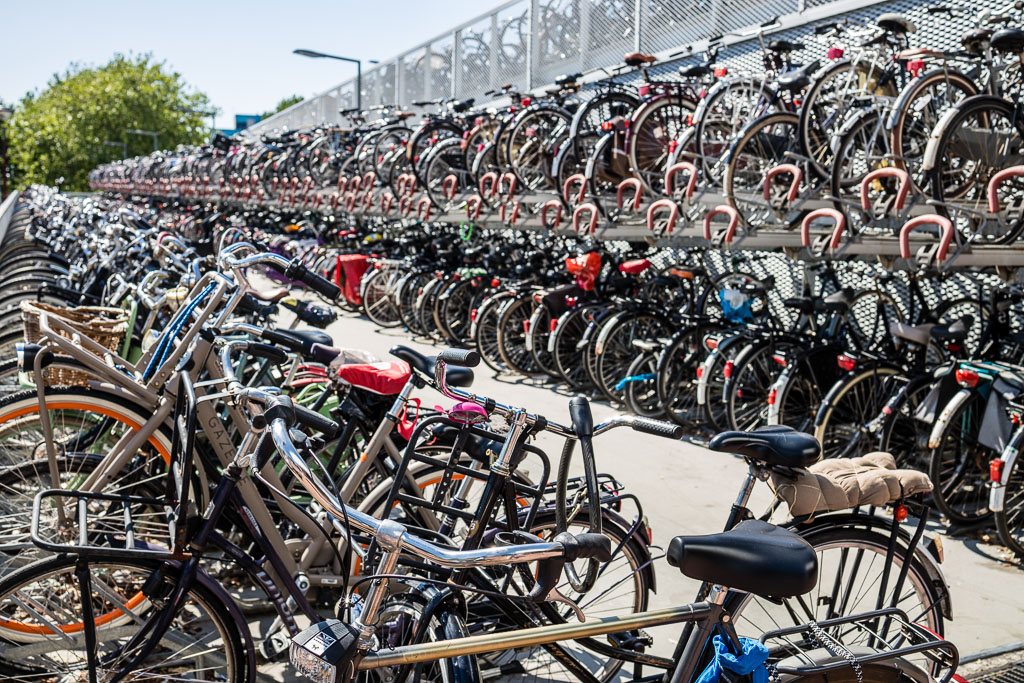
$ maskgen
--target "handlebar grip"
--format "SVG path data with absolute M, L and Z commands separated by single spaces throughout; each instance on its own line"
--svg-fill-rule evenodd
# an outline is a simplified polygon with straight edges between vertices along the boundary
M 479 353 L 475 350 L 467 349 L 446 349 L 437 355 L 437 360 L 448 364 L 471 368 L 479 365 L 480 361 Z
M 555 536 L 553 540 L 562 544 L 565 549 L 564 560 L 570 562 L 580 559 L 594 558 L 602 562 L 609 562 L 612 556 L 611 547 L 611 539 L 606 535 L 599 533 L 588 533 L 572 534 L 568 532 L 563 532 Z
M 335 421 L 301 405 L 293 404 L 296 422 L 312 430 L 322 433 L 329 438 L 333 438 L 340 430 L 340 425 Z
M 631 426 L 633 430 L 644 433 L 679 440 L 685 435 L 685 431 L 682 426 L 654 419 L 641 417 L 635 417 Z
M 301 352 L 304 347 L 303 343 L 295 337 L 282 333 L 272 329 L 264 329 L 260 334 L 261 338 L 276 345 L 284 347 L 294 352 Z
M 330 365 L 341 353 L 341 349 L 334 347 L 314 343 L 310 348 L 309 355 L 313 361 L 326 365 Z
M 285 270 L 284 275 L 289 278 L 300 281 L 308 287 L 323 296 L 330 301 L 335 301 L 340 296 L 341 292 L 339 287 L 325 278 L 310 270 L 297 259 L 293 259 Z
M 255 342 L 249 342 L 246 351 L 250 355 L 268 360 L 275 364 L 282 364 L 287 361 L 288 356 L 286 351 L 282 349 L 272 345 Z

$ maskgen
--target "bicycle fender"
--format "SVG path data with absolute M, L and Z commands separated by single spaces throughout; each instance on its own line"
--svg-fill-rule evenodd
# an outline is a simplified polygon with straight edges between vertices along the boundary
M 954 413 L 972 396 L 972 390 L 968 389 L 960 389 L 945 405 L 937 418 L 929 435 L 928 446 L 931 449 L 938 448 L 941 443 L 943 433 L 949 425 L 949 422 Z

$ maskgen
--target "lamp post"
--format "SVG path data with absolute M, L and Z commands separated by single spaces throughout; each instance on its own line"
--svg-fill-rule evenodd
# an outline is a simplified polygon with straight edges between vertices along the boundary
M 105 146 L 122 147 L 122 159 L 127 159 L 127 146 L 126 142 L 106 141 L 103 143 Z
M 0 107 L 0 202 L 8 196 L 8 157 L 7 134 L 7 125 L 14 113 L 12 107 Z
M 151 136 L 153 140 L 153 150 L 154 152 L 158 151 L 158 133 L 151 131 L 142 130 L 136 129 L 130 129 L 125 132 L 129 134 L 146 135 Z
M 307 49 L 295 49 L 292 53 L 302 56 L 313 58 L 326 58 L 355 63 L 357 67 L 356 86 L 356 108 L 361 111 L 361 68 L 362 60 L 334 55 Z M 378 63 L 378 60 L 368 60 L 369 63 L 374 64 Z

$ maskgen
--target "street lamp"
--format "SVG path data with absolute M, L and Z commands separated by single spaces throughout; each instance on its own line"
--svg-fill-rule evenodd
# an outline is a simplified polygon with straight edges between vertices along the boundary
M 126 131 L 128 134 L 147 135 L 152 137 L 153 141 L 153 150 L 154 152 L 158 151 L 158 133 L 151 131 L 142 130 L 136 129 L 130 129 Z
M 103 143 L 105 146 L 122 147 L 122 159 L 127 159 L 127 146 L 126 142 L 106 141 Z
M 8 193 L 8 157 L 7 134 L 7 124 L 13 115 L 14 111 L 11 107 L 5 106 L 0 108 L 0 201 L 6 198 Z
M 356 86 L 356 108 L 361 111 L 361 60 L 304 49 L 295 49 L 292 53 L 302 56 L 313 58 L 326 58 L 355 63 L 357 67 Z M 378 60 L 368 60 L 369 63 L 374 64 L 378 63 Z

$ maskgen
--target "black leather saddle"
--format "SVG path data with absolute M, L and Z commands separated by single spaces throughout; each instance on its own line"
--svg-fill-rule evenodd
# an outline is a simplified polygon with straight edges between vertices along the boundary
M 434 369 L 436 356 L 426 356 L 404 345 L 396 345 L 389 350 L 390 354 L 409 364 L 411 368 L 430 377 L 434 377 Z M 467 387 L 472 385 L 474 378 L 473 369 L 448 365 L 446 369 L 446 380 L 449 385 L 459 387 Z
M 720 433 L 713 437 L 707 447 L 711 450 L 739 455 L 772 465 L 795 468 L 804 468 L 818 461 L 820 457 L 820 444 L 812 435 L 797 431 L 789 426 L 770 426 L 747 432 L 741 431 L 728 431 Z
M 805 594 L 815 587 L 817 576 L 817 559 L 815 551 L 808 542 L 793 532 L 759 520 L 745 520 L 728 532 L 699 536 L 677 536 L 670 543 L 667 553 L 668 564 L 677 568 L 686 576 L 752 594 L 776 598 L 788 598 Z
M 999 52 L 1012 53 L 1019 53 L 1024 52 L 1024 30 L 1016 28 L 1000 29 L 992 35 L 990 42 L 991 48 Z
M 318 344 L 325 346 L 333 346 L 333 340 L 331 336 L 325 332 L 318 330 L 300 330 L 281 328 L 276 328 L 272 331 L 278 335 L 288 338 L 293 342 L 287 345 L 293 350 L 307 356 L 311 355 L 313 345 Z
M 800 91 L 804 89 L 810 84 L 812 75 L 817 71 L 820 66 L 820 62 L 816 60 L 803 66 L 778 75 L 776 82 L 778 86 L 782 89 L 794 92 Z

